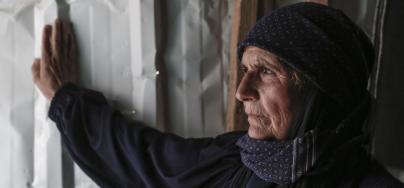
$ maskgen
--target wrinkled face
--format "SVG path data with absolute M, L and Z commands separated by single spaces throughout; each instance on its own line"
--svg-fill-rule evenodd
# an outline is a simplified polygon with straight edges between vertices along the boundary
M 237 90 L 236 96 L 239 101 L 243 102 L 245 111 L 248 117 L 249 126 L 248 133 L 250 137 L 257 139 L 270 139 L 283 140 L 288 138 L 294 116 L 293 105 L 295 103 L 295 99 L 297 95 L 296 88 L 289 77 L 289 74 L 286 68 L 281 65 L 277 57 L 273 54 L 257 47 L 249 46 L 251 47 L 247 47 L 243 55 L 241 69 L 243 73 L 241 80 Z

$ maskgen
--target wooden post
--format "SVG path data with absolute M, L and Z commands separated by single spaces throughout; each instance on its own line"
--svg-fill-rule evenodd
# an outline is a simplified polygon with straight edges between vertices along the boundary
M 238 84 L 240 80 L 239 71 L 239 65 L 237 55 L 237 45 L 239 41 L 243 40 L 246 33 L 252 28 L 255 23 L 257 19 L 257 0 L 233 0 L 233 13 L 231 33 L 230 52 L 230 61 L 229 70 L 230 72 L 228 86 L 228 101 L 226 119 L 226 130 L 229 131 L 240 130 L 244 130 L 248 127 L 246 123 L 246 116 L 242 107 L 241 103 L 237 101 L 235 96 Z
M 167 109 L 169 105 L 167 98 L 168 89 L 167 86 L 167 75 L 166 68 L 164 60 L 164 56 L 166 47 L 166 39 L 161 31 L 167 30 L 167 26 L 166 23 L 168 23 L 166 14 L 166 1 L 155 0 L 154 3 L 155 15 L 154 13 L 155 19 L 155 27 L 156 45 L 157 49 L 155 66 L 158 73 L 158 75 L 156 71 L 156 104 L 157 105 L 156 110 L 157 110 L 156 115 L 156 128 L 162 131 L 166 131 L 167 125 L 169 122 L 168 110 Z

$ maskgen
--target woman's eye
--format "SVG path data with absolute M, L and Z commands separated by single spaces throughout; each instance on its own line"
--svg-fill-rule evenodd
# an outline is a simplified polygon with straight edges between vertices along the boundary
M 246 73 L 248 71 L 247 67 L 243 66 L 240 66 L 240 69 L 241 73 Z
M 274 73 L 271 69 L 267 68 L 261 68 L 261 72 L 260 70 L 261 73 L 269 75 L 274 74 Z

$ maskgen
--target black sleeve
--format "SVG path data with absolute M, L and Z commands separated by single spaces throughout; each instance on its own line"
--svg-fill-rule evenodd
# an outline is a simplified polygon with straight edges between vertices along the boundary
M 239 164 L 238 151 L 234 146 L 234 142 L 241 134 L 228 134 L 214 138 L 185 139 L 175 135 L 158 131 L 139 122 L 131 122 L 126 119 L 117 111 L 111 108 L 102 94 L 95 91 L 81 88 L 72 84 L 68 84 L 59 89 L 52 100 L 49 112 L 49 116 L 56 124 L 66 148 L 74 161 L 101 187 L 198 187 L 210 184 L 218 185 L 230 177 L 233 169 Z

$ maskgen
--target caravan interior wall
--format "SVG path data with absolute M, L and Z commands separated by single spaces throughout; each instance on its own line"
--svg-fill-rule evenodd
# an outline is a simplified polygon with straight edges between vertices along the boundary
M 204 136 L 213 136 L 224 132 L 224 121 L 228 54 L 231 20 L 231 4 L 225 1 L 176 0 L 164 5 L 155 0 L 142 1 L 137 0 L 0 0 L 0 150 L 0 187 L 19 188 L 27 187 L 44 188 L 78 187 L 82 188 L 97 187 L 69 159 L 63 151 L 59 135 L 52 121 L 46 117 L 49 104 L 33 85 L 30 69 L 33 59 L 41 55 L 41 41 L 42 29 L 45 24 L 52 24 L 57 17 L 71 20 L 79 44 L 81 80 L 83 86 L 103 92 L 111 104 L 129 118 L 140 120 L 151 126 L 187 137 Z M 161 75 L 166 75 L 164 82 L 167 88 L 165 92 L 169 106 L 165 112 L 169 118 L 160 127 L 156 126 L 158 114 L 156 79 Z M 156 68 L 158 64 L 163 64 L 167 74 L 163 74 Z
M 72 22 L 79 46 L 80 58 L 80 81 L 82 86 L 100 91 L 107 97 L 109 103 L 129 118 L 143 121 L 149 126 L 186 137 L 197 137 L 214 136 L 224 132 L 229 70 L 229 56 L 233 5 L 232 0 L 172 0 L 168 1 L 152 0 L 0 0 L 0 187 L 17 188 L 86 188 L 97 187 L 70 159 L 65 153 L 55 126 L 47 117 L 49 104 L 33 85 L 30 68 L 35 57 L 40 57 L 42 29 L 45 24 L 52 24 L 56 18 L 68 19 Z M 376 46 L 379 51 L 378 70 L 373 76 L 377 75 L 378 85 L 374 80 L 370 84 L 371 88 L 378 93 L 376 99 L 377 111 L 373 117 L 375 131 L 374 140 L 374 155 L 380 161 L 397 177 L 404 181 L 404 152 L 402 144 L 404 99 L 404 95 L 400 80 L 403 80 L 402 54 L 400 46 L 403 42 L 403 26 L 400 21 L 404 8 L 403 1 L 397 0 L 329 0 L 329 6 L 341 9 L 352 19 L 361 26 L 374 41 L 378 41 Z M 273 0 L 271 9 L 303 0 Z

